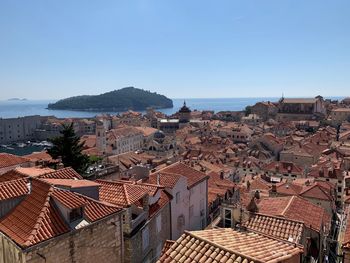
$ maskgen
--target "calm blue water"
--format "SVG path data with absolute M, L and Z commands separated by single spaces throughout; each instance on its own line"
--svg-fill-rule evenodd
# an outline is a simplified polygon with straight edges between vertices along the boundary
M 27 116 L 32 115 L 50 116 L 51 115 L 61 118 L 78 117 L 76 118 L 93 117 L 101 113 L 102 112 L 69 111 L 71 110 L 50 110 L 46 109 L 47 105 L 56 101 L 50 100 L 52 101 L 47 100 L 43 101 L 27 100 L 29 101 L 0 101 L 0 118 L 10 118 Z M 257 102 L 262 101 L 276 101 L 280 98 L 274 97 L 276 98 L 227 98 L 205 99 L 185 99 L 187 105 L 193 110 L 212 110 L 216 112 L 221 111 L 235 111 L 242 110 L 249 105 L 253 105 Z M 159 110 L 168 115 L 170 115 L 178 111 L 181 106 L 182 106 L 184 99 L 173 99 L 174 108 L 172 108 Z M 332 99 L 343 99 L 339 97 L 332 97 Z M 119 112 L 107 112 L 111 114 L 116 114 Z

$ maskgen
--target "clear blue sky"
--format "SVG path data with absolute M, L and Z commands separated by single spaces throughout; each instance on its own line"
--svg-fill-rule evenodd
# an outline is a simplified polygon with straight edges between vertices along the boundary
M 314 96 L 320 94 L 326 96 L 350 96 L 350 1 L 324 0 L 247 0 L 207 1 L 181 0 L 135 1 L 41 0 L 0 0 L 0 98 L 21 97 L 36 99 L 54 99 L 83 94 L 97 94 L 127 86 L 131 86 L 159 92 L 173 98 L 194 97 L 241 97 L 280 96 L 283 91 L 286 97 Z

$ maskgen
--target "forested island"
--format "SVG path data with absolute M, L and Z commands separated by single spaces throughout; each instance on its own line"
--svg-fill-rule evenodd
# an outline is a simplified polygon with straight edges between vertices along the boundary
M 131 87 L 127 87 L 117 90 L 116 90 L 98 95 L 85 95 L 72 97 L 60 100 L 54 103 L 48 104 L 48 109 L 67 110 L 99 111 L 115 111 L 138 110 L 144 110 L 148 108 L 160 109 L 163 108 L 172 108 L 173 104 L 172 100 L 163 95 L 141 89 Z

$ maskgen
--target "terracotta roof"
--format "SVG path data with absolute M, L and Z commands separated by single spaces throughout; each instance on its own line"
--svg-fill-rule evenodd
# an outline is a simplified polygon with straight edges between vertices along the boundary
M 166 240 L 164 243 L 161 254 L 160 259 L 164 253 L 169 250 L 171 246 L 176 242 L 172 240 Z
M 31 182 L 31 191 L 19 204 L 0 220 L 0 231 L 4 233 L 20 246 L 25 248 L 55 237 L 70 231 L 70 226 L 66 223 L 56 205 L 55 202 L 58 201 L 70 209 L 84 206 L 84 217 L 91 222 L 98 220 L 117 212 L 122 211 L 119 207 L 103 203 L 82 195 L 53 187 L 49 184 L 39 179 L 33 178 Z M 9 182 L 14 184 L 14 181 Z
M 282 262 L 286 261 L 294 256 L 299 257 L 298 255 L 302 253 L 302 248 L 291 243 L 249 231 L 245 232 L 239 232 L 229 228 L 223 228 L 219 229 L 214 229 L 199 231 L 185 232 L 162 256 L 157 262 L 225 262 L 229 263 L 240 262 L 264 262 L 268 263 L 277 262 Z
M 100 184 L 99 194 L 100 200 L 114 204 L 120 206 L 126 207 L 131 205 L 135 203 L 148 194 L 148 191 L 143 187 L 136 185 L 119 182 L 106 181 L 102 180 L 95 181 Z
M 213 172 L 211 172 L 207 175 L 209 175 L 208 185 L 212 187 L 216 186 L 217 187 L 232 190 L 235 186 L 236 188 L 236 184 L 231 181 L 227 179 L 223 178 L 220 177 L 220 174 Z
M 150 136 L 159 130 L 151 127 L 142 126 L 144 127 L 139 126 L 135 126 L 137 127 L 133 127 L 136 129 L 141 132 L 142 132 L 142 134 L 146 137 Z
M 53 172 L 56 170 L 49 168 L 31 167 L 18 167 L 14 169 L 16 170 L 16 171 L 26 176 L 36 177 L 39 176 L 49 173 Z
M 28 194 L 29 190 L 28 185 L 27 187 L 28 180 L 25 178 L 19 178 L 21 179 L 13 180 L 9 181 L 0 183 L 0 201 L 8 199 L 14 198 Z
M 84 196 L 83 197 L 86 202 L 84 210 L 84 214 L 87 218 L 89 221 L 93 222 L 101 219 L 114 213 L 121 211 L 121 207 L 94 200 L 94 199 Z
M 45 151 L 41 151 L 43 152 L 34 152 L 30 154 L 23 156 L 33 162 L 43 161 L 47 162 L 51 162 L 55 160 Z
M 83 195 L 65 190 L 58 189 L 54 189 L 53 196 L 55 198 L 61 203 L 68 208 L 72 209 L 80 207 L 84 207 L 84 216 L 91 222 L 101 219 L 116 212 L 121 211 L 121 208 L 117 206 L 98 201 Z
M 285 195 L 298 195 L 302 190 L 303 188 L 304 187 L 298 184 L 294 184 L 293 182 L 284 182 L 276 184 L 276 191 L 278 194 Z
M 322 200 L 331 201 L 333 200 L 331 193 L 331 190 L 324 187 L 320 184 L 317 182 L 313 184 L 313 185 L 305 187 L 300 193 L 300 196 L 307 198 L 313 198 Z
M 178 162 L 164 168 L 159 171 L 160 173 L 164 173 L 177 174 L 183 176 L 187 178 L 188 185 L 188 189 L 203 181 L 208 179 L 209 177 L 205 174 L 194 169 L 180 162 Z
M 259 209 L 259 213 L 270 215 L 279 216 L 294 220 L 300 221 L 304 222 L 305 226 L 310 227 L 318 231 L 321 231 L 323 226 L 329 227 L 330 222 L 330 218 L 325 209 L 312 203 L 305 199 L 298 196 L 287 196 L 285 197 L 265 198 L 261 199 L 258 205 Z
M 86 202 L 85 201 L 83 198 L 72 192 L 64 190 L 56 189 L 53 192 L 52 196 L 55 198 L 66 207 L 70 209 L 78 208 L 84 206 Z
M 29 159 L 15 155 L 10 154 L 6 153 L 0 153 L 0 169 L 2 168 L 9 167 L 22 164 L 29 162 Z
M 304 226 L 303 222 L 291 220 L 285 218 L 266 215 L 260 214 L 252 214 L 250 219 L 246 222 L 242 224 L 249 229 L 265 234 L 269 235 L 295 243 L 300 243 L 302 237 Z
M 88 148 L 92 148 L 96 147 L 96 135 L 83 135 L 82 137 L 81 135 L 80 142 L 84 143 L 84 147 L 85 149 Z
M 16 180 L 21 178 L 25 178 L 27 176 L 19 172 L 15 169 L 14 169 L 12 170 L 11 170 L 3 174 L 0 174 L 0 183 L 3 182 L 9 181 L 12 180 Z
M 60 186 L 65 186 L 71 188 L 92 187 L 90 186 L 98 186 L 101 185 L 91 180 L 87 180 L 65 179 L 50 179 L 52 178 L 46 179 L 44 178 L 43 180 L 53 185 Z
M 8 236 L 19 245 L 22 247 L 27 247 L 51 238 L 60 235 L 69 231 L 69 228 L 61 217 L 55 206 L 50 198 L 52 191 L 51 186 L 38 180 L 33 179 L 32 184 L 32 190 L 30 194 L 8 214 L 0 220 L 0 231 Z
M 289 172 L 293 174 L 301 174 L 303 173 L 303 169 L 293 163 L 289 162 L 281 162 L 273 161 L 266 165 L 263 169 L 267 171 L 271 171 L 274 172 L 276 171 L 280 173 L 289 173 Z
M 83 179 L 83 177 L 77 173 L 74 169 L 70 167 L 66 167 L 46 174 L 40 176 L 40 178 L 44 178 L 49 179 L 49 178 L 54 179 Z
M 253 180 L 249 181 L 250 185 L 250 190 L 261 190 L 269 191 L 271 188 L 271 184 L 267 182 L 259 176 L 256 176 Z
M 181 175 L 168 173 L 161 172 L 163 173 L 158 172 L 151 174 L 149 176 L 148 182 L 153 184 L 157 184 L 157 179 L 159 175 L 159 184 L 162 186 L 169 188 L 173 188 L 181 177 Z

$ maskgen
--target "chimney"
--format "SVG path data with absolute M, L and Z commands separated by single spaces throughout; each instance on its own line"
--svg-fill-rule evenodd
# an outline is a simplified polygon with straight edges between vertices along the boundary
M 276 193 L 277 192 L 276 183 L 273 183 L 272 186 L 271 191 L 272 193 Z
M 145 195 L 142 199 L 143 210 L 146 211 L 150 210 L 149 209 L 149 195 L 147 195 L 149 194 Z
M 279 164 L 276 164 L 275 167 L 275 171 L 278 172 L 279 172 Z
M 161 174 L 157 173 L 157 185 L 160 185 L 160 175 Z
M 32 188 L 32 178 L 30 177 L 28 177 L 28 182 L 26 183 L 28 190 L 28 194 L 31 194 Z

